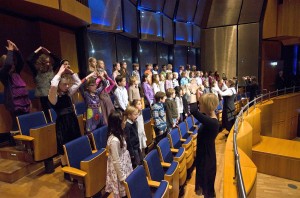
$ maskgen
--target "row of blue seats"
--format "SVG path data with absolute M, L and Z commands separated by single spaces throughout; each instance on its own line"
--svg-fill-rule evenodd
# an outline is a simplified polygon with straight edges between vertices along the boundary
M 161 181 L 165 178 L 168 178 L 169 183 L 172 184 L 171 197 L 178 197 L 179 190 L 179 186 L 183 185 L 186 179 L 186 169 L 190 168 L 194 161 L 193 148 L 193 138 L 189 135 L 189 131 L 192 135 L 196 135 L 196 131 L 198 127 L 195 127 L 192 122 L 192 117 L 188 117 L 188 122 L 191 126 L 188 130 L 186 123 L 183 122 L 179 124 L 179 128 L 175 128 L 168 134 L 168 138 L 164 138 L 157 144 L 157 148 L 148 153 L 144 160 L 144 166 L 146 170 L 146 173 L 143 167 L 138 166 L 127 179 L 125 184 L 131 197 L 148 197 L 149 187 L 147 183 L 146 174 L 152 185 L 154 181 L 156 187 L 163 184 L 156 183 Z M 84 168 L 84 164 L 89 162 L 92 159 L 97 160 L 97 158 L 103 158 L 104 148 L 106 148 L 107 131 L 107 127 L 105 126 L 92 132 L 91 134 L 93 138 L 92 144 L 90 144 L 88 136 L 83 136 L 66 144 L 64 147 L 68 158 L 68 165 L 71 167 L 64 167 L 63 171 L 72 175 L 76 175 L 78 176 L 81 171 L 82 180 L 86 186 L 90 186 L 90 181 L 83 179 L 88 175 L 94 175 L 97 173 L 87 173 Z M 104 179 L 98 182 L 100 186 L 92 193 L 97 193 L 105 186 L 104 182 L 105 180 L 103 171 L 106 170 L 103 166 L 103 160 L 102 163 L 102 170 L 99 169 L 100 163 L 96 167 L 97 172 Z M 174 181 L 174 173 L 178 168 L 178 179 Z M 163 190 L 157 191 L 160 196 L 164 195 Z M 92 147 L 94 143 L 97 151 L 93 151 Z M 180 166 L 179 167 L 179 162 L 185 164 Z M 177 159 L 178 162 L 174 162 L 174 158 Z M 92 194 L 86 194 L 87 197 Z M 164 167 L 168 167 L 165 171 Z M 88 171 L 93 172 L 93 169 Z M 173 156 L 174 151 L 176 154 Z

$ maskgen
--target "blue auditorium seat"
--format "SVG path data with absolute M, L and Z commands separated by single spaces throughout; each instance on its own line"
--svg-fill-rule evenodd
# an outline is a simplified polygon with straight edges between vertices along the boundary
M 150 108 L 146 108 L 142 110 L 142 112 L 144 120 L 145 123 L 150 121 L 151 117 L 151 112 Z
M 133 171 L 125 180 L 125 186 L 127 197 L 134 198 L 152 198 L 152 197 L 156 198 L 169 197 L 169 184 L 168 182 L 164 180 L 160 181 L 160 182 L 156 191 L 152 196 L 151 190 L 149 186 L 151 183 L 147 181 L 145 170 L 142 166 L 137 166 Z
M 52 157 L 57 154 L 57 146 L 56 137 L 55 124 L 53 123 L 48 124 L 45 117 L 44 112 L 40 111 L 23 115 L 17 117 L 17 121 L 19 129 L 21 135 L 17 135 L 13 136 L 15 140 L 19 141 L 21 145 L 25 147 L 29 155 L 34 157 L 34 160 L 37 161 L 45 160 Z
M 164 179 L 167 180 L 172 187 L 172 189 L 170 192 L 170 197 L 178 197 L 179 193 L 179 163 L 174 161 L 171 163 L 161 163 L 159 158 L 158 151 L 155 149 L 148 153 L 144 160 L 143 160 L 148 179 L 151 180 L 159 182 Z
M 63 167 L 62 170 L 64 172 L 70 174 L 71 177 L 77 180 L 78 184 L 80 184 L 84 187 L 85 197 L 91 197 L 100 192 L 104 187 L 106 183 L 106 171 L 107 169 L 106 164 L 107 158 L 105 149 L 101 149 L 94 153 L 92 151 L 89 140 L 88 136 L 83 136 L 71 141 L 64 145 L 64 150 L 66 155 L 68 166 Z
M 94 143 L 94 147 L 98 150 L 103 149 L 101 148 L 106 148 L 107 144 L 107 128 L 109 127 L 105 126 L 103 126 L 99 128 L 94 130 L 91 134 L 92 134 L 93 139 Z
M 168 137 L 170 141 L 171 148 L 180 149 L 178 148 L 183 147 L 185 150 L 187 164 L 187 168 L 190 168 L 192 165 L 194 161 L 194 152 L 193 141 L 192 137 L 187 137 L 189 138 L 185 139 L 180 138 L 180 136 L 179 132 L 177 128 L 175 128 L 170 132 L 168 133 Z
M 87 109 L 86 106 L 85 102 L 79 102 L 75 104 L 75 110 L 77 115 L 85 115 Z
M 179 182 L 180 186 L 184 184 L 186 180 L 187 175 L 186 160 L 185 153 L 185 149 L 182 147 L 178 149 L 173 149 L 169 147 L 171 146 L 168 139 L 169 138 L 162 138 L 157 145 L 157 149 L 160 157 L 160 161 L 162 162 L 171 164 L 173 161 L 173 160 L 179 163 Z
M 55 109 L 50 108 L 52 109 L 48 109 L 50 117 L 51 122 L 56 122 L 57 115 L 55 111 L 53 110 Z

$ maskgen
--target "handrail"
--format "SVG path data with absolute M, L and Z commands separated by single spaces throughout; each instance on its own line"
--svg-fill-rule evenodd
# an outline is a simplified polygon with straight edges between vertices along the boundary
M 265 89 L 266 93 L 262 94 L 251 101 L 250 101 L 243 107 L 241 109 L 236 118 L 234 125 L 233 144 L 235 167 L 235 178 L 237 182 L 238 192 L 238 197 L 241 198 L 245 198 L 247 197 L 242 174 L 241 169 L 239 155 L 237 147 L 237 142 L 238 126 L 240 121 L 243 121 L 243 114 L 246 110 L 248 114 L 249 112 L 249 106 L 250 108 L 253 104 L 255 109 L 256 104 L 262 103 L 265 100 L 269 100 L 274 97 L 281 95 L 285 95 L 285 94 L 298 92 L 300 91 L 300 87 L 297 87 L 293 86 L 293 87 L 281 89 L 282 90 L 278 90 L 271 92 L 267 92 Z

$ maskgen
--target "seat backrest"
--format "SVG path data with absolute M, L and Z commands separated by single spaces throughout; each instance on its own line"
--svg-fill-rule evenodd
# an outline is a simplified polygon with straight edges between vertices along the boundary
M 171 148 L 172 147 L 178 149 L 180 148 L 182 144 L 181 144 L 179 132 L 177 128 L 174 128 L 168 135 L 170 139 Z
M 94 130 L 92 133 L 94 137 L 96 149 L 99 150 L 102 148 L 106 148 L 107 144 L 107 126 L 103 126 L 99 128 Z
M 161 165 L 158 153 L 159 152 L 155 149 L 148 153 L 144 159 L 144 164 L 145 168 L 148 173 L 148 175 L 150 178 L 150 180 L 159 181 L 159 182 L 164 179 L 164 171 L 162 165 Z
M 20 131 L 22 135 L 26 135 L 29 136 L 30 134 L 30 129 L 35 127 L 42 126 L 43 126 L 48 123 L 47 122 L 45 117 L 44 112 L 40 111 L 38 112 L 36 112 L 23 115 L 17 117 L 17 121 L 19 128 Z
M 186 118 L 186 122 L 189 130 L 190 129 L 193 127 L 193 121 L 191 116 L 190 116 Z
M 170 144 L 168 138 L 164 137 L 166 138 L 161 139 L 157 145 L 158 150 L 160 155 L 160 157 L 163 161 L 164 162 L 171 163 L 173 161 L 173 157 L 172 153 L 170 149 Z
M 145 123 L 149 121 L 150 121 L 151 117 L 151 113 L 150 108 L 146 108 L 142 110 L 142 112 L 144 120 Z
M 151 193 L 150 188 L 148 185 L 147 179 L 146 178 L 146 174 L 144 169 L 143 166 L 137 166 L 133 171 L 125 180 L 128 186 L 128 188 L 130 195 L 131 198 L 142 198 L 140 197 L 146 198 L 150 198 L 152 197 Z
M 56 122 L 57 115 L 53 108 L 49 108 L 51 109 L 48 109 L 51 121 L 52 122 Z
M 182 122 L 178 125 L 180 132 L 182 138 L 187 138 L 189 135 L 187 131 L 188 131 L 188 130 L 185 123 L 183 122 Z
M 86 106 L 85 102 L 79 102 L 75 104 L 75 108 L 76 114 L 77 115 L 85 114 L 86 112 Z
M 89 140 L 87 136 L 82 136 L 65 144 L 64 147 L 65 153 L 67 157 L 68 163 L 69 166 L 72 167 L 79 169 L 80 169 L 80 162 L 87 157 L 91 155 L 92 155 L 92 151 Z

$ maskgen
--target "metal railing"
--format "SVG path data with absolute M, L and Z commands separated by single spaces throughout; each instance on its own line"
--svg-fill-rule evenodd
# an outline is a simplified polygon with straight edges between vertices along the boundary
M 257 97 L 253 100 L 248 102 L 245 106 L 242 107 L 236 118 L 234 125 L 233 143 L 235 170 L 235 178 L 237 183 L 238 193 L 238 197 L 241 198 L 245 198 L 247 197 L 246 193 L 242 174 L 241 170 L 240 159 L 237 147 L 237 143 L 238 127 L 240 121 L 243 121 L 243 116 L 244 112 L 246 112 L 248 116 L 249 112 L 249 109 L 253 104 L 255 109 L 256 104 L 262 103 L 262 102 L 266 100 L 270 100 L 271 98 L 286 94 L 298 92 L 300 91 L 300 87 L 297 87 L 293 86 L 295 87 L 286 88 L 281 90 L 277 90 L 272 92 L 268 92 L 265 90 L 262 91 L 262 94 Z

